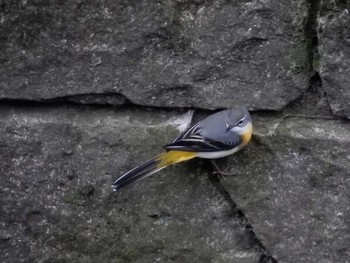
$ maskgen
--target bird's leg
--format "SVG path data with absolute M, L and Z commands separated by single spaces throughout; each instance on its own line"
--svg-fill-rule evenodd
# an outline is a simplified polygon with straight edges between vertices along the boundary
M 223 171 L 219 168 L 217 163 L 216 163 L 214 159 L 211 160 L 211 161 L 216 170 L 214 173 L 217 174 L 221 175 L 223 179 L 227 180 L 226 179 L 224 176 L 232 176 L 236 174 L 232 173 L 228 173 L 224 171 Z

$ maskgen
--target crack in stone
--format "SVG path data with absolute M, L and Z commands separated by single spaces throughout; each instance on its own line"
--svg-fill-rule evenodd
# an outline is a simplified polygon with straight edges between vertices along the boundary
M 308 43 L 308 56 L 310 64 L 310 70 L 312 71 L 316 71 L 315 68 L 315 61 L 318 56 L 318 43 L 317 26 L 316 28 L 317 22 L 317 16 L 319 12 L 321 0 L 307 0 L 307 8 L 308 16 L 305 23 L 304 30 L 304 34 L 305 38 Z
M 106 108 L 123 107 L 124 109 L 133 108 L 145 109 L 156 108 L 147 106 L 139 105 L 133 103 L 129 101 L 127 101 L 123 104 L 99 103 L 87 102 L 89 103 L 82 103 L 77 100 L 73 99 L 75 96 L 67 96 L 63 97 L 59 97 L 51 99 L 45 99 L 41 100 L 29 99 L 5 98 L 0 98 L 1 105 L 6 106 L 23 108 L 28 107 L 28 108 L 33 107 L 41 108 L 44 107 L 52 108 L 73 107 L 88 107 L 93 109 L 98 108 Z M 156 109 L 170 109 L 166 108 L 158 107 Z
M 253 228 L 249 222 L 248 218 L 245 215 L 242 210 L 238 208 L 237 204 L 234 201 L 229 193 L 221 183 L 219 178 L 212 173 L 209 173 L 208 177 L 210 182 L 218 191 L 229 204 L 230 205 L 232 214 L 230 215 L 234 218 L 237 219 L 240 225 L 243 226 L 252 243 L 258 250 L 261 254 L 260 258 L 258 262 L 261 263 L 276 263 L 278 262 L 270 253 L 259 239 L 253 230 Z
M 309 81 L 309 88 L 287 104 L 283 109 L 284 110 L 297 101 L 306 93 L 314 89 L 322 89 L 322 81 L 318 71 L 317 72 L 319 58 L 320 56 L 318 50 L 318 44 L 317 21 L 317 17 L 320 10 L 321 0 L 306 0 L 308 17 L 307 17 L 304 28 L 304 36 L 307 43 L 307 53 L 309 64 L 309 70 L 311 74 Z
M 27 99 L 4 97 L 0 99 L 1 102 L 18 105 L 32 104 L 35 105 L 47 105 L 49 104 L 58 106 L 63 105 L 71 104 L 84 105 L 106 105 L 121 106 L 133 104 L 127 97 L 120 93 L 107 92 L 105 93 L 93 93 L 77 94 L 61 96 L 45 99 Z

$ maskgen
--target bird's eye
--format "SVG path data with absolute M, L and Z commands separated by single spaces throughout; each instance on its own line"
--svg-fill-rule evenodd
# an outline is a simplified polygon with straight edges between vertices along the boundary
M 241 126 L 243 124 L 243 120 L 241 120 L 235 124 L 238 126 Z

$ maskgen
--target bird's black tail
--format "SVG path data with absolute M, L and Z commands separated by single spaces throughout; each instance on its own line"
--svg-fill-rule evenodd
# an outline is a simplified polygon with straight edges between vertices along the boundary
M 158 168 L 159 161 L 155 159 L 153 159 L 131 170 L 123 175 L 115 181 L 112 185 L 113 191 L 115 191 L 136 181 L 146 177 L 164 168 L 166 166 Z
M 151 175 L 161 170 L 170 165 L 191 159 L 196 157 L 196 153 L 192 152 L 174 151 L 168 151 L 160 154 L 154 158 L 143 164 L 131 170 L 120 177 L 115 181 L 112 185 L 113 190 L 116 191 L 136 181 Z

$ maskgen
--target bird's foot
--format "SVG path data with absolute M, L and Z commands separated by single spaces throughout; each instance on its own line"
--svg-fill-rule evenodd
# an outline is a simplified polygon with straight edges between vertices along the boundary
M 215 167 L 216 171 L 214 171 L 214 174 L 216 174 L 221 177 L 218 178 L 221 178 L 225 180 L 227 183 L 227 180 L 225 176 L 232 176 L 236 174 L 234 173 L 229 173 L 225 171 L 221 170 L 215 161 L 216 160 L 211 160 L 214 167 Z

